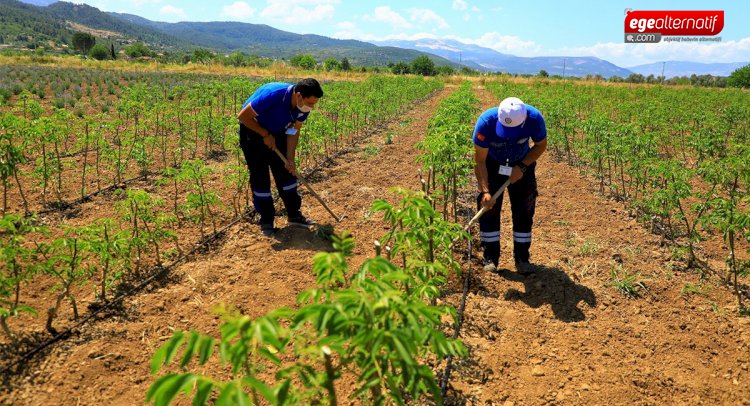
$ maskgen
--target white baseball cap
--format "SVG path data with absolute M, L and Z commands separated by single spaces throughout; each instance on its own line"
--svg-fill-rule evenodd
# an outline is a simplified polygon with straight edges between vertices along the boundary
M 498 122 L 505 127 L 517 127 L 525 122 L 527 115 L 527 108 L 523 101 L 516 97 L 508 97 L 501 102 L 498 108 Z

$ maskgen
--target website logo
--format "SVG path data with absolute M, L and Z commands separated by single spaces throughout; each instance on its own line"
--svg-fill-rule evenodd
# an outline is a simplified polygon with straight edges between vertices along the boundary
M 669 11 L 663 10 L 635 10 L 625 9 L 624 31 L 626 43 L 659 43 L 663 37 L 686 37 L 690 36 L 711 37 L 715 36 L 723 30 L 724 24 L 724 10 L 716 10 Z M 720 41 L 721 37 L 715 38 L 663 38 L 669 41 Z

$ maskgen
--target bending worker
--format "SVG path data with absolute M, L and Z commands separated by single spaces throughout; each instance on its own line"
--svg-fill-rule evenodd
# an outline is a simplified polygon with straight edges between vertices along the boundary
M 479 116 L 473 135 L 473 142 L 475 146 L 475 172 L 479 189 L 477 199 L 478 207 L 488 206 L 489 210 L 479 219 L 481 244 L 483 248 L 484 270 L 493 272 L 497 270 L 500 254 L 500 217 L 503 194 L 493 203 L 491 197 L 509 177 L 511 182 L 507 189 L 511 206 L 513 227 L 514 255 L 516 270 L 519 274 L 526 275 L 532 274 L 535 268 L 529 263 L 533 220 L 538 193 L 535 172 L 536 162 L 545 150 L 547 145 L 545 122 L 541 114 L 536 108 L 525 104 L 517 97 L 510 97 L 503 100 L 498 107 L 489 109 Z M 529 145 L 533 140 L 533 148 Z
M 275 211 L 271 191 L 269 169 L 273 174 L 277 189 L 287 211 L 289 225 L 307 227 L 314 224 L 301 214 L 301 198 L 297 190 L 298 184 L 296 176 L 295 156 L 300 128 L 317 102 L 323 95 L 323 91 L 318 81 L 311 78 L 300 80 L 296 85 L 285 83 L 269 83 L 261 86 L 248 98 L 238 116 L 240 144 L 248 167 L 254 207 L 259 214 L 261 230 L 264 235 L 270 236 L 277 230 L 274 226 Z M 288 162 L 286 166 L 272 149 L 277 148 L 286 158 Z

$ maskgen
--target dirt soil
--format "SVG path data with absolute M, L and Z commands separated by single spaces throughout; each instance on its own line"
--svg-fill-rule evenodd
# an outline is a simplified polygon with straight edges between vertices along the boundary
M 475 263 L 461 337 L 470 349 L 470 357 L 459 362 L 452 376 L 448 402 L 463 404 L 750 404 L 750 318 L 738 317 L 736 303 L 729 289 L 699 280 L 697 274 L 680 271 L 670 260 L 670 251 L 627 214 L 622 204 L 599 197 L 591 183 L 569 167 L 545 153 L 537 169 L 540 193 L 533 235 L 532 261 L 540 266 L 535 276 L 523 277 L 514 272 L 508 206 L 503 208 L 503 254 L 500 273 L 483 273 Z M 143 404 L 148 386 L 154 381 L 149 366 L 152 353 L 177 329 L 216 333 L 220 319 L 211 309 L 224 303 L 255 317 L 281 305 L 293 305 L 298 293 L 315 285 L 310 271 L 313 253 L 330 248 L 330 244 L 310 231 L 285 227 L 285 220 L 279 216 L 276 224 L 283 229 L 273 238 L 262 237 L 257 225 L 244 222 L 234 226 L 214 249 L 175 269 L 160 285 L 127 300 L 120 312 L 87 325 L 77 334 L 32 359 L 0 389 L 0 404 L 15 405 Z M 351 231 L 358 243 L 352 265 L 356 266 L 373 253 L 372 242 L 388 230 L 368 210 L 374 198 L 397 199 L 388 189 L 397 185 L 414 189 L 419 187 L 416 143 L 424 136 L 426 124 L 439 102 L 456 88 L 450 87 L 414 107 L 409 113 L 351 153 L 345 154 L 315 177 L 313 187 L 344 220 L 335 229 Z M 629 299 L 612 286 L 612 271 L 638 274 L 639 297 Z M 331 223 L 328 213 L 308 194 L 303 194 L 303 212 L 322 224 Z M 497 104 L 497 99 L 478 87 L 483 109 Z M 443 300 L 458 305 L 460 288 L 450 289 Z M 687 283 L 698 293 L 681 293 Z

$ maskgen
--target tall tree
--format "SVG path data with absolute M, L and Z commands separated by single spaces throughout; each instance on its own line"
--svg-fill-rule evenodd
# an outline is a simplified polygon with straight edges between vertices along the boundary
M 304 69 L 311 70 L 316 67 L 317 63 L 313 56 L 308 54 L 299 54 L 294 56 L 290 59 L 290 63 L 294 66 L 300 67 Z
M 436 73 L 434 62 L 425 55 L 423 55 L 414 59 L 411 64 L 411 69 L 412 73 L 425 76 L 434 76 Z
M 342 71 L 347 71 L 351 70 L 351 65 L 348 59 L 349 58 L 344 57 L 341 61 L 340 67 Z
M 83 54 L 87 54 L 90 50 L 96 43 L 96 38 L 92 35 L 87 33 L 81 32 L 75 32 L 72 37 L 71 42 L 75 50 L 76 50 Z
M 728 86 L 743 88 L 750 88 L 750 64 L 745 66 L 737 69 L 731 73 L 727 81 Z

